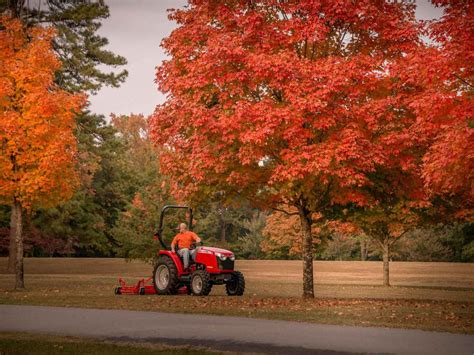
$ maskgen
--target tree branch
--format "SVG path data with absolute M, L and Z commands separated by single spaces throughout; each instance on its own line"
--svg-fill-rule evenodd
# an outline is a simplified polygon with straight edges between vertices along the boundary
M 276 208 L 272 208 L 272 210 L 276 211 L 281 212 L 289 216 L 296 215 L 300 214 L 297 212 L 289 212 L 282 209 Z
M 396 242 L 402 238 L 402 237 L 406 235 L 406 233 L 410 230 L 408 229 L 407 229 L 401 233 L 398 237 L 394 238 L 393 237 L 390 243 L 389 241 L 389 245 L 391 246 Z
M 462 82 L 471 87 L 474 88 L 474 85 L 469 82 L 466 80 L 462 78 L 456 74 L 454 73 L 453 75 Z

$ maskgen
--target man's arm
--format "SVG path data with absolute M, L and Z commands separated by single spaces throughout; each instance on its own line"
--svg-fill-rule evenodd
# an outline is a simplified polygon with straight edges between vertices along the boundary
M 193 232 L 193 237 L 196 242 L 196 243 L 200 243 L 201 242 L 201 238 L 199 238 L 197 234 Z
M 171 244 L 171 248 L 172 252 L 175 252 L 175 246 L 177 242 L 178 236 L 177 234 L 173 239 Z

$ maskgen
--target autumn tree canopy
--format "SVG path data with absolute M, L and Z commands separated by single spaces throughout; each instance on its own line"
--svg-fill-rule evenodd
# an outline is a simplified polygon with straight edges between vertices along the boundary
M 232 195 L 241 195 L 271 207 L 287 204 L 298 211 L 303 232 L 304 296 L 313 297 L 311 216 L 314 211 L 328 215 L 335 205 L 376 203 L 374 195 L 365 193 L 363 187 L 371 183 L 368 175 L 374 173 L 381 167 L 409 165 L 411 160 L 405 151 L 407 131 L 413 117 L 394 107 L 393 81 L 388 66 L 419 45 L 419 26 L 414 17 L 414 5 L 402 2 L 376 1 L 278 1 L 274 0 L 221 2 L 196 0 L 190 2 L 188 9 L 172 11 L 171 18 L 180 25 L 162 44 L 171 58 L 158 68 L 157 79 L 160 89 L 168 95 L 168 100 L 157 108 L 151 123 L 154 141 L 165 147 L 160 155 L 163 168 L 176 182 L 176 188 L 191 198 L 217 190 Z
M 23 288 L 21 218 L 22 210 L 44 206 L 51 206 L 70 197 L 77 184 L 77 176 L 75 167 L 76 141 L 73 132 L 75 126 L 74 115 L 83 103 L 83 96 L 73 95 L 57 87 L 53 82 L 55 71 L 59 69 L 60 62 L 52 50 L 51 43 L 54 34 L 52 30 L 38 27 L 25 29 L 21 21 L 2 16 L 1 23 L 4 28 L 0 32 L 0 140 L 1 144 L 0 167 L 0 200 L 12 207 L 12 231 L 16 232 L 17 258 L 17 276 L 17 286 Z
M 123 156 L 124 148 L 114 129 L 103 116 L 90 111 L 85 107 L 75 116 L 79 181 L 79 187 L 70 200 L 54 207 L 35 209 L 28 218 L 28 225 L 34 225 L 47 240 L 57 239 L 74 245 L 74 252 L 78 255 L 111 255 L 114 244 L 114 239 L 111 231 L 118 217 L 131 197 L 122 191 L 130 189 L 122 182 L 131 180 L 117 164 Z M 99 0 L 51 0 L 39 2 L 20 0 L 0 2 L 0 13 L 8 13 L 21 20 L 24 26 L 29 27 L 38 25 L 42 27 L 51 26 L 55 31 L 52 48 L 62 65 L 55 72 L 55 82 L 60 88 L 73 93 L 84 92 L 95 94 L 104 86 L 117 87 L 124 83 L 128 71 L 121 69 L 127 62 L 125 58 L 113 52 L 108 45 L 108 40 L 101 31 L 101 24 L 111 15 L 106 2 Z M 6 218 L 0 219 L 0 225 L 7 226 Z M 31 249 L 31 253 L 41 253 L 40 248 Z M 9 270 L 13 267 L 13 259 L 9 258 Z M 15 255 L 14 251 L 10 247 L 9 255 Z M 30 228 L 26 228 L 25 233 L 30 233 Z M 24 235 L 27 239 L 32 240 L 29 236 Z M 52 241 L 51 245 L 58 244 Z
M 434 5 L 443 7 L 444 15 L 439 19 L 428 24 L 426 32 L 432 42 L 432 44 L 408 55 L 394 71 L 400 79 L 396 88 L 410 87 L 413 89 L 403 98 L 404 104 L 418 117 L 411 130 L 412 136 L 417 139 L 417 144 L 426 149 L 423 158 L 422 173 L 426 188 L 431 196 L 439 196 L 450 199 L 463 214 L 469 213 L 474 201 L 474 131 L 473 127 L 474 107 L 473 101 L 474 83 L 474 3 L 470 1 L 444 0 L 432 0 Z
M 472 16 L 474 7 L 462 1 L 433 1 L 437 5 L 444 7 L 444 15 L 441 19 L 422 24 L 421 29 L 431 40 L 417 46 L 415 50 L 404 51 L 404 55 L 388 62 L 385 70 L 389 81 L 384 88 L 392 94 L 386 96 L 388 112 L 394 120 L 380 120 L 378 130 L 372 131 L 375 140 L 384 131 L 388 133 L 384 138 L 386 146 L 394 157 L 378 167 L 375 172 L 366 175 L 370 182 L 363 188 L 376 202 L 358 207 L 352 218 L 382 252 L 384 269 L 384 284 L 389 286 L 389 264 L 391 248 L 401 237 L 423 224 L 442 221 L 450 223 L 457 219 L 472 219 L 473 185 L 473 154 L 472 103 L 472 49 L 473 33 Z
M 15 198 L 24 207 L 51 205 L 71 195 L 77 180 L 75 169 L 76 142 L 73 133 L 74 125 L 74 112 L 78 110 L 83 101 L 82 96 L 72 95 L 57 88 L 53 83 L 54 73 L 60 66 L 60 62 L 51 50 L 51 40 L 55 32 L 49 29 L 33 28 L 25 31 L 20 21 L 3 17 L 1 21 L 5 29 L 0 32 L 0 54 L 1 58 L 0 77 L 1 116 L 0 137 L 2 145 L 2 153 L 0 157 L 1 185 L 0 197 L 9 203 Z

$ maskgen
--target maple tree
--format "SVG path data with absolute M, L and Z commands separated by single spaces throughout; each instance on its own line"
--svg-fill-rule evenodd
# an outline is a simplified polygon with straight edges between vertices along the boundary
M 299 216 L 302 231 L 303 275 L 303 297 L 314 297 L 312 214 L 316 212 L 333 219 L 334 206 L 350 203 L 363 204 L 374 202 L 361 188 L 370 182 L 366 174 L 374 172 L 379 165 L 398 164 L 406 160 L 403 150 L 406 135 L 400 132 L 406 123 L 392 107 L 389 75 L 386 70 L 389 63 L 418 45 L 419 27 L 415 20 L 413 4 L 384 1 L 278 1 L 274 0 L 221 2 L 194 0 L 187 9 L 173 11 L 170 17 L 180 25 L 162 44 L 171 58 L 158 68 L 157 79 L 160 89 L 168 95 L 168 100 L 157 108 L 151 122 L 154 141 L 163 147 L 160 156 L 163 171 L 173 177 L 176 191 L 186 194 L 190 200 L 217 190 L 228 195 L 245 196 L 262 206 L 274 208 L 285 205 L 296 210 L 290 214 Z
M 129 179 L 116 163 L 121 159 L 123 150 L 114 130 L 102 116 L 84 109 L 76 117 L 77 151 L 80 186 L 72 198 L 60 206 L 36 209 L 32 214 L 32 221 L 42 233 L 52 238 L 78 240 L 74 251 L 79 255 L 109 255 L 114 241 L 110 232 L 120 211 L 131 197 L 123 194 L 123 181 Z M 118 87 L 127 78 L 127 71 L 118 69 L 127 63 L 126 59 L 107 48 L 108 39 L 100 33 L 101 24 L 109 15 L 109 10 L 104 1 L 74 0 L 49 0 L 45 2 L 33 2 L 21 0 L 13 0 L 0 3 L 0 13 L 10 13 L 28 27 L 37 25 L 54 27 L 56 34 L 53 39 L 53 50 L 62 64 L 60 69 L 55 72 L 55 84 L 69 92 L 86 92 L 94 94 L 104 86 Z M 11 255 L 15 255 L 14 244 L 9 251 Z M 9 263 L 9 269 L 13 270 L 13 263 Z M 113 66 L 113 72 L 106 69 Z
M 391 204 L 388 203 L 362 208 L 351 217 L 357 227 L 373 242 L 373 245 L 379 249 L 382 255 L 383 266 L 383 286 L 390 286 L 390 263 L 391 253 L 393 246 L 410 232 L 420 225 L 422 220 L 419 215 L 417 210 L 413 208 L 406 201 L 402 200 Z
M 23 269 L 23 251 L 22 218 L 23 210 L 46 206 L 53 206 L 71 196 L 78 181 L 75 167 L 76 141 L 73 132 L 75 126 L 74 115 L 84 102 L 83 95 L 74 95 L 58 88 L 53 82 L 55 71 L 60 68 L 60 62 L 52 50 L 51 42 L 55 31 L 46 28 L 36 27 L 25 29 L 21 21 L 4 16 L 0 19 L 3 28 L 0 32 L 0 115 L 1 120 L 0 131 L 1 153 L 0 158 L 1 184 L 0 199 L 11 206 L 11 239 L 15 244 L 15 258 L 16 288 L 24 288 Z
M 424 178 L 429 188 L 436 193 L 440 194 L 457 195 L 461 197 L 463 207 L 471 208 L 474 201 L 474 133 L 473 125 L 474 107 L 473 103 L 474 81 L 474 21 L 474 4 L 470 1 L 434 0 L 435 6 L 442 6 L 444 10 L 444 15 L 441 19 L 430 24 L 430 36 L 436 43 L 441 45 L 440 50 L 442 54 L 437 56 L 430 65 L 435 64 L 437 80 L 433 80 L 433 73 L 427 73 L 424 79 L 429 89 L 423 96 L 414 100 L 419 103 L 423 101 L 420 114 L 424 119 L 424 123 L 429 127 L 435 123 L 434 135 L 436 138 L 424 159 Z M 425 106 L 433 102 L 438 109 L 434 112 Z
M 444 221 L 449 223 L 456 219 L 472 220 L 472 206 L 474 195 L 473 172 L 474 163 L 472 117 L 474 110 L 472 102 L 473 23 L 474 5 L 466 1 L 434 0 L 433 4 L 444 7 L 444 14 L 440 19 L 425 23 L 423 29 L 433 42 L 421 43 L 414 50 L 406 51 L 405 55 L 390 61 L 386 69 L 392 80 L 385 87 L 393 93 L 387 97 L 397 121 L 389 124 L 396 124 L 399 128 L 385 137 L 388 147 L 397 142 L 400 160 L 391 160 L 368 177 L 371 182 L 366 190 L 378 204 L 363 207 L 355 216 L 356 223 L 381 249 L 383 257 L 384 285 L 389 285 L 389 266 L 391 247 L 404 235 L 425 223 Z M 423 220 L 421 211 L 432 218 Z M 387 129 L 386 124 L 379 129 Z
M 418 210 L 422 206 L 433 221 L 472 220 L 472 205 L 474 198 L 473 168 L 474 164 L 474 140 L 472 122 L 474 107 L 472 103 L 473 75 L 473 24 L 474 6 L 472 2 L 441 0 L 434 0 L 433 4 L 444 7 L 444 15 L 439 19 L 427 23 L 425 29 L 432 42 L 421 45 L 414 51 L 407 52 L 405 56 L 391 63 L 389 70 L 395 79 L 391 85 L 391 91 L 399 93 L 392 97 L 394 106 L 403 111 L 408 119 L 405 126 L 407 135 L 404 144 L 406 160 L 397 169 L 389 171 L 391 176 L 398 175 L 401 179 L 373 178 L 374 186 L 371 192 L 379 196 L 380 205 L 368 208 L 356 216 L 357 223 L 382 251 L 383 263 L 384 285 L 389 285 L 389 263 L 391 247 L 404 235 L 424 223 Z
M 405 90 L 410 87 L 409 95 L 404 96 L 403 103 L 417 118 L 411 128 L 412 136 L 419 148 L 423 150 L 422 174 L 427 191 L 431 197 L 439 197 L 449 200 L 457 210 L 458 217 L 469 217 L 472 221 L 472 208 L 474 200 L 474 136 L 473 121 L 474 107 L 473 103 L 474 73 L 473 65 L 474 61 L 474 3 L 470 1 L 444 0 L 432 0 L 433 4 L 443 8 L 443 17 L 428 23 L 425 30 L 432 43 L 422 47 L 418 51 L 410 53 L 392 69 L 400 79 L 395 88 L 397 90 Z

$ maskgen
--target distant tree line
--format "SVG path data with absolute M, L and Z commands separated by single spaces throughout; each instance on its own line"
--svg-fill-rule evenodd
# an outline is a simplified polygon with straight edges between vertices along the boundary
M 151 238 L 157 227 L 160 210 L 166 204 L 176 202 L 170 192 L 170 179 L 160 173 L 157 158 L 157 152 L 150 142 L 146 117 L 141 115 L 119 116 L 112 115 L 110 124 L 103 124 L 104 138 L 101 144 L 101 154 L 105 161 L 93 171 L 88 190 L 77 193 L 72 200 L 53 209 L 41 209 L 26 215 L 25 228 L 25 255 L 40 257 L 63 256 L 93 257 L 121 257 L 151 260 L 160 246 Z M 277 212 L 269 213 L 241 202 L 203 201 L 195 210 L 195 231 L 202 236 L 207 244 L 230 248 L 242 259 L 301 259 L 300 238 L 300 227 L 298 218 Z M 451 225 L 430 225 L 413 230 L 395 243 L 391 255 L 391 261 L 427 261 L 474 262 L 474 225 L 455 223 Z M 315 231 L 314 260 L 381 260 L 382 256 L 379 246 L 363 234 L 332 231 Z M 7 256 L 9 243 L 9 208 L 3 205 L 0 210 L 0 255 Z M 177 224 L 185 219 L 184 214 L 170 214 L 166 221 L 165 238 L 169 239 L 174 235 Z

